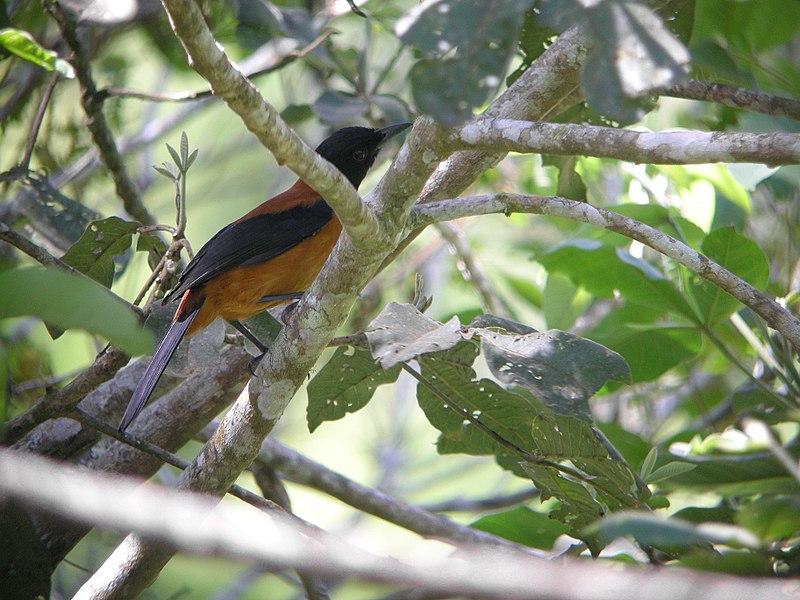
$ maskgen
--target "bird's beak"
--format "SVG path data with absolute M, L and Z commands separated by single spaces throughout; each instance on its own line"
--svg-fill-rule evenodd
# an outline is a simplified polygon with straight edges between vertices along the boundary
M 381 145 L 389 139 L 410 127 L 413 123 L 407 122 L 405 123 L 394 124 L 378 130 L 376 130 L 384 136 L 380 143 Z

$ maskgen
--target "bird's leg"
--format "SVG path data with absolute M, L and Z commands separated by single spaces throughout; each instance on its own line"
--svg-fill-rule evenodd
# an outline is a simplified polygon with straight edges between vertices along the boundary
M 233 320 L 229 323 L 246 338 L 256 346 L 260 353 L 249 361 L 248 368 L 252 375 L 255 375 L 255 368 L 266 353 L 269 348 L 264 344 L 242 323 L 239 321 Z

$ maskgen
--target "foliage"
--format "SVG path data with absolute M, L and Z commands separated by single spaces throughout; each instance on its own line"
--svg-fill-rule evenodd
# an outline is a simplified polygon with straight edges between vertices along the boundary
M 556 556 L 577 539 L 593 554 L 609 558 L 612 540 L 632 562 L 651 560 L 696 570 L 778 577 L 800 573 L 800 483 L 764 441 L 746 435 L 743 418 L 762 420 L 795 464 L 800 456 L 800 365 L 796 351 L 727 292 L 624 235 L 564 219 L 516 214 L 457 222 L 467 250 L 447 253 L 436 231 L 427 231 L 369 284 L 341 332 L 348 342 L 325 354 L 306 384 L 308 403 L 294 402 L 276 432 L 280 439 L 379 492 L 374 495 L 423 505 L 536 490 L 536 499 L 473 511 L 458 519 L 474 528 Z M 380 126 L 428 114 L 445 127 L 468 121 L 520 78 L 562 31 L 578 25 L 587 37 L 579 90 L 545 108 L 542 120 L 661 130 L 798 132 L 796 121 L 736 107 L 671 99 L 660 90 L 690 78 L 800 98 L 799 11 L 797 0 L 490 0 L 374 0 L 359 4 L 368 18 L 348 12 L 330 16 L 321 2 L 229 0 L 200 3 L 217 39 L 239 66 L 260 55 L 272 71 L 251 78 L 284 119 L 313 145 L 335 127 L 357 124 Z M 164 226 L 146 228 L 127 216 L 107 167 L 97 157 L 76 84 L 59 78 L 32 149 L 29 173 L 10 177 L 24 152 L 50 70 L 69 77 L 68 51 L 57 29 L 36 2 L 0 3 L 2 222 L 86 276 L 78 278 L 41 266 L 0 243 L 0 419 L 4 425 L 91 364 L 107 341 L 135 355 L 151 350 L 150 336 L 118 296 L 132 303 L 153 273 L 163 289 L 183 265 L 172 244 L 199 244 L 289 182 L 221 103 L 213 99 L 156 105 L 106 89 L 97 98 L 146 209 Z M 800 172 L 796 166 L 718 165 L 637 165 L 590 156 L 509 156 L 483 174 L 470 191 L 557 195 L 590 203 L 639 220 L 685 243 L 798 313 L 798 257 L 800 253 Z M 163 94 L 204 90 L 161 10 L 114 17 L 118 3 L 94 0 L 69 13 L 85 33 L 95 84 Z M 171 563 L 154 585 L 153 597 L 177 596 L 187 586 L 196 597 L 216 596 L 231 572 L 182 558 Z M 194 377 L 242 338 L 219 323 L 179 348 L 166 377 Z M 297 513 L 333 529 L 348 519 L 337 501 L 299 493 L 288 486 Z M 92 533 L 69 558 L 97 570 L 106 554 L 108 539 Z M 431 308 L 405 303 L 412 272 L 424 272 Z M 266 313 L 246 323 L 260 340 L 274 340 L 282 323 Z M 63 562 L 54 581 L 68 597 L 85 578 Z M 175 307 L 149 303 L 148 329 L 164 330 Z M 355 535 L 390 544 L 387 529 L 353 518 Z M 177 126 L 187 128 L 202 150 L 190 152 L 187 139 L 165 148 L 162 140 Z M 251 597 L 292 597 L 271 578 L 251 589 Z M 384 592 L 351 582 L 335 597 L 374 597 Z M 22 514 L 0 520 L 1 532 L 31 529 Z M 63 450 L 92 465 L 93 445 Z M 44 326 L 67 332 L 56 341 L 46 336 Z M 19 556 L 40 556 L 32 539 Z

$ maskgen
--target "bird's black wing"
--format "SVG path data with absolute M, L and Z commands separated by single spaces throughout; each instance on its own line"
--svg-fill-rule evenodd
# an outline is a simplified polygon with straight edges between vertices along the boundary
M 297 206 L 281 212 L 258 215 L 237 223 L 230 224 L 221 230 L 200 249 L 181 275 L 177 285 L 165 298 L 165 302 L 181 296 L 188 289 L 196 287 L 233 268 L 267 261 L 285 252 L 316 233 L 333 218 L 333 210 L 321 199 L 312 205 Z

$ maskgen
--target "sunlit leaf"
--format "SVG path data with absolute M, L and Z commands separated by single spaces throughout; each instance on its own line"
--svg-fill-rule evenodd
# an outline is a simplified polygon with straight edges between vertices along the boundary
M 77 328 L 103 337 L 131 354 L 146 354 L 152 350 L 152 339 L 149 333 L 141 327 L 135 314 L 105 289 L 92 281 L 56 270 L 34 267 L 10 270 L 0 274 L 0 318 L 8 318 L 22 316 L 34 316 L 64 329 Z

